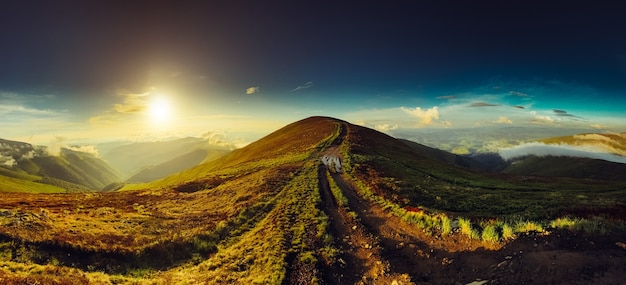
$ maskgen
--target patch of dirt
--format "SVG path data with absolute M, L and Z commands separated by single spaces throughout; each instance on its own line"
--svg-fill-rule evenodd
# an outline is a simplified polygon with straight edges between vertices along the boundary
M 324 272 L 324 281 L 329 284 L 410 284 L 407 277 L 397 273 L 391 272 L 389 262 L 382 257 L 382 250 L 376 238 L 370 234 L 359 221 L 350 216 L 349 209 L 339 206 L 333 196 L 326 178 L 326 168 L 320 165 L 319 172 L 320 179 L 319 184 L 320 193 L 323 203 L 323 210 L 329 216 L 330 232 L 336 239 L 336 245 L 341 251 L 337 264 L 327 272 Z

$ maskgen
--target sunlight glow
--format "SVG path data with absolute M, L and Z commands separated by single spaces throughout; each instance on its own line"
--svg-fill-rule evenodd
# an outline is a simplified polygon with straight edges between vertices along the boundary
M 161 123 L 169 121 L 171 119 L 172 111 L 171 103 L 164 96 L 160 96 L 155 98 L 150 102 L 148 111 L 152 121 Z

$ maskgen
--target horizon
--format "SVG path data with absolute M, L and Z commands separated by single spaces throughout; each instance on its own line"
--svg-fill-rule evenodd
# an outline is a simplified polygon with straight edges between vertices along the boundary
M 217 133 L 235 145 L 245 145 L 285 125 L 310 116 L 329 116 L 391 134 L 424 133 L 433 130 L 479 129 L 486 132 L 500 127 L 525 127 L 533 137 L 533 130 L 553 129 L 555 134 L 587 132 L 626 132 L 626 95 L 626 40 L 620 35 L 626 24 L 618 11 L 609 5 L 572 2 L 566 4 L 537 2 L 429 3 L 400 2 L 394 5 L 305 3 L 269 6 L 259 3 L 239 3 L 217 4 L 190 1 L 181 5 L 135 1 L 131 3 L 113 1 L 104 3 L 3 3 L 0 33 L 8 44 L 0 48 L 0 109 L 2 138 L 39 145 L 91 145 L 115 141 L 150 141 Z M 22 23 L 25 16 L 32 22 Z

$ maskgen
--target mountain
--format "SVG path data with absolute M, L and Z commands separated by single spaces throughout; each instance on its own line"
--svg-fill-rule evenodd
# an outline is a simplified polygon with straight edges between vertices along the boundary
M 135 183 L 148 182 L 166 177 L 177 172 L 190 168 L 199 164 L 202 162 L 210 162 L 224 155 L 230 151 L 226 149 L 217 149 L 213 150 L 203 149 L 197 149 L 157 165 L 148 167 L 136 174 L 126 180 L 127 183 Z
M 581 178 L 605 180 L 619 180 L 626 181 L 626 164 L 613 162 L 597 159 L 561 156 L 537 156 L 531 155 L 510 161 L 508 166 L 500 171 L 503 173 L 522 175 L 545 176 L 550 177 L 562 177 Z
M 618 134 L 602 134 L 587 133 L 575 135 L 548 138 L 502 151 L 505 157 L 509 156 L 506 164 L 500 172 L 521 175 L 529 175 L 553 177 L 564 177 L 609 180 L 619 180 L 626 181 L 626 176 L 622 175 L 626 170 L 626 143 L 626 133 Z
M 189 162 L 202 161 L 207 157 L 199 159 L 191 153 L 197 150 L 205 150 L 210 159 L 216 158 L 215 156 L 231 150 L 231 146 L 220 144 L 211 144 L 206 139 L 190 137 L 166 141 L 143 142 L 120 145 L 109 148 L 99 147 L 102 158 L 124 175 L 126 180 L 138 175 L 130 181 L 144 181 L 149 177 L 153 177 L 162 176 L 162 174 L 173 174 L 168 169 L 178 169 L 182 167 L 190 167 L 198 163 L 192 164 Z M 187 155 L 192 159 L 188 162 L 175 158 Z M 158 166 L 162 164 L 166 165 Z
M 290 124 L 246 146 L 215 159 L 149 183 L 129 184 L 119 191 L 100 193 L 76 193 L 60 195 L 33 195 L 21 193 L 5 193 L 0 201 L 0 276 L 5 284 L 41 283 L 76 284 L 469 284 L 480 280 L 496 284 L 526 283 L 530 284 L 577 283 L 620 284 L 626 260 L 622 247 L 626 226 L 626 182 L 521 176 L 483 172 L 450 163 L 450 155 L 397 139 L 373 130 L 328 117 L 311 117 Z
M 467 168 L 481 170 L 487 170 L 491 168 L 489 165 L 484 163 L 479 160 L 473 158 L 473 156 L 465 156 L 459 155 L 441 150 L 427 146 L 409 140 L 399 139 L 413 148 L 418 152 L 431 158 L 439 161 Z
M 56 186 L 69 191 L 88 191 L 99 190 L 109 184 L 120 181 L 120 174 L 105 162 L 92 154 L 73 150 L 66 148 L 62 148 L 59 156 L 48 155 L 46 147 L 31 146 L 31 144 L 6 140 L 0 140 L 0 164 L 0 175 L 17 179 Z

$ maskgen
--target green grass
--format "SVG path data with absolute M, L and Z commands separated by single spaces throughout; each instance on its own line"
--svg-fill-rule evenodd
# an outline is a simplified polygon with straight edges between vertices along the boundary
M 329 183 L 329 186 L 332 193 L 338 205 L 342 207 L 347 207 L 348 205 L 348 200 L 343 193 L 332 177 L 328 171 L 326 171 L 326 178 Z
M 56 186 L 34 182 L 30 181 L 7 177 L 0 176 L 0 192 L 9 192 L 32 193 L 64 193 L 67 191 L 64 189 Z

